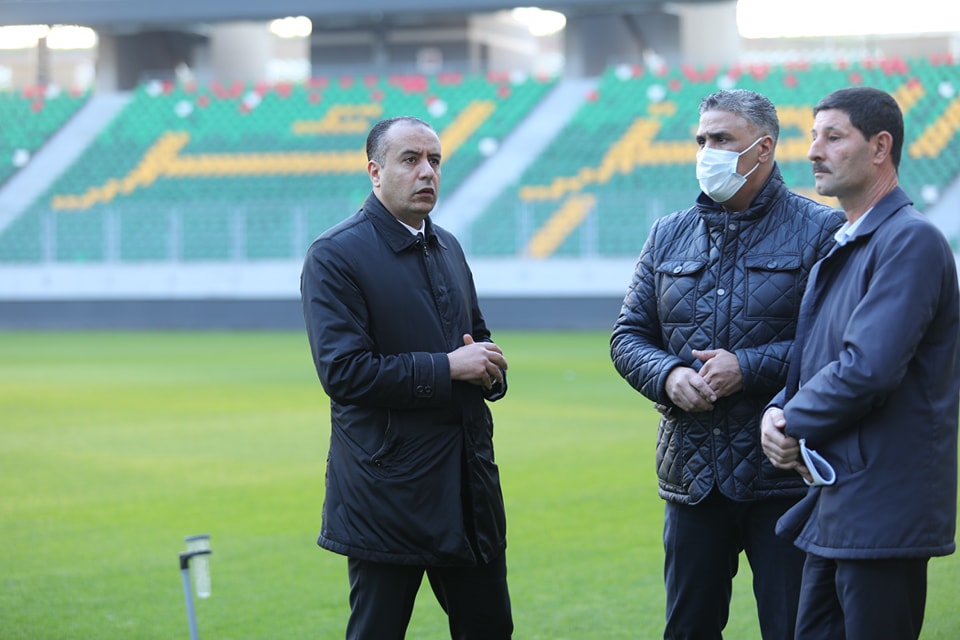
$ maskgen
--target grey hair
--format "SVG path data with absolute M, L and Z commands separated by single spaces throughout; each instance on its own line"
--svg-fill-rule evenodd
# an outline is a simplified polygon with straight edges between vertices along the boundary
M 773 138 L 775 144 L 779 137 L 779 121 L 774 104 L 766 97 L 756 92 L 743 89 L 731 89 L 718 91 L 703 98 L 700 104 L 699 111 L 700 116 L 707 111 L 716 110 L 729 112 L 739 115 L 755 125 L 763 132 Z

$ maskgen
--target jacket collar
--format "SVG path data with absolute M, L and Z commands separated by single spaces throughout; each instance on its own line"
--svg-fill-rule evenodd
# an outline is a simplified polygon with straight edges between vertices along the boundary
M 901 188 L 897 186 L 880 199 L 870 211 L 870 213 L 847 242 L 855 242 L 873 233 L 882 223 L 896 212 L 905 206 L 910 206 L 914 203 Z
M 786 188 L 778 164 L 775 162 L 770 175 L 747 209 L 742 212 L 729 212 L 721 205 L 717 203 L 701 192 L 696 201 L 696 208 L 707 223 L 723 223 L 728 215 L 738 220 L 747 221 L 759 219 L 768 213 L 771 203 L 783 197 Z
M 400 252 L 408 249 L 417 243 L 418 238 L 414 235 L 388 211 L 375 195 L 371 192 L 366 199 L 362 208 L 372 222 L 378 232 L 395 252 Z M 423 234 L 426 242 L 432 245 L 437 245 L 441 244 L 431 219 L 428 215 L 424 221 Z

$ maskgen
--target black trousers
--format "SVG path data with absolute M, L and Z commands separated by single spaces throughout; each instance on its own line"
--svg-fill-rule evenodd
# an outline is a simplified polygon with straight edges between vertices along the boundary
M 920 635 L 925 609 L 928 559 L 832 560 L 808 553 L 804 567 L 796 636 L 797 640 L 916 640 Z
M 510 600 L 507 586 L 505 554 L 488 564 L 462 567 L 431 567 L 384 564 L 348 558 L 351 610 L 346 633 L 346 640 L 402 640 L 405 636 L 419 588 L 425 573 L 440 605 L 448 616 L 451 639 L 457 640 L 507 640 L 512 637 L 513 626 Z
M 665 640 L 720 640 L 728 620 L 733 578 L 737 575 L 740 551 L 745 551 L 753 573 L 753 586 L 762 637 L 767 640 L 788 640 L 792 638 L 796 619 L 804 554 L 792 544 L 775 534 L 775 525 L 780 516 L 797 501 L 794 497 L 742 502 L 732 501 L 715 491 L 694 507 L 666 502 L 664 527 L 665 583 L 667 595 Z

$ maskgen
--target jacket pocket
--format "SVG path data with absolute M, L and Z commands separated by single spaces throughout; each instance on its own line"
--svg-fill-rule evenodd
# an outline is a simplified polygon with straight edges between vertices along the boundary
M 867 464 L 866 446 L 870 444 L 863 442 L 866 438 L 863 426 L 863 421 L 858 421 L 853 427 L 845 430 L 835 441 L 826 443 L 817 450 L 823 455 L 827 456 L 833 461 L 838 463 L 838 471 L 845 471 L 850 474 L 855 474 L 866 468 Z
M 752 319 L 781 320 L 794 323 L 800 301 L 801 256 L 796 254 L 757 254 L 745 256 L 745 316 Z
M 388 410 L 336 403 L 331 403 L 331 418 L 333 431 L 339 433 L 357 457 L 363 459 L 369 459 L 379 451 L 384 449 L 391 435 L 392 412 Z
M 664 483 L 678 487 L 682 485 L 682 469 L 684 462 L 682 453 L 683 447 L 683 434 L 679 421 L 664 414 L 660 421 L 657 437 L 656 452 L 656 467 L 659 479 Z
M 386 410 L 387 421 L 383 431 L 383 436 L 380 445 L 370 456 L 369 461 L 379 468 L 385 464 L 389 464 L 391 458 L 395 455 L 400 443 L 399 439 L 400 423 L 398 417 L 394 411 Z
M 706 265 L 706 259 L 678 259 L 662 261 L 656 268 L 658 283 L 658 312 L 662 325 L 684 325 L 693 324 L 696 319 L 696 308 L 700 276 Z

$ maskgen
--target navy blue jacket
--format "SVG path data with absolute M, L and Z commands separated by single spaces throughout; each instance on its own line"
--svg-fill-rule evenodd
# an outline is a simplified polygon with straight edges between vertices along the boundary
M 804 550 L 829 558 L 867 559 L 948 555 L 955 549 L 957 502 L 958 400 L 960 396 L 960 296 L 953 253 L 941 232 L 913 207 L 907 195 L 897 187 L 877 204 L 845 246 L 838 246 L 814 269 L 802 305 L 795 353 L 786 389 L 771 403 L 784 408 L 788 435 L 805 441 L 834 467 L 837 481 L 831 486 L 812 489 L 802 501 L 782 517 L 777 529 Z
M 485 401 L 500 398 L 506 391 L 506 382 L 491 389 L 451 380 L 447 354 L 463 344 L 463 334 L 470 334 L 477 342 L 491 339 L 478 305 L 472 275 L 457 239 L 427 218 L 423 237 L 414 236 L 371 194 L 356 214 L 322 234 L 308 250 L 301 277 L 301 291 L 306 328 L 318 376 L 331 402 L 331 430 L 320 546 L 351 557 L 384 563 L 426 565 L 465 565 L 494 560 L 505 548 L 505 516 L 497 465 L 494 461 L 492 417 Z
M 697 504 L 715 488 L 729 498 L 740 501 L 804 495 L 805 486 L 797 474 L 776 469 L 763 455 L 759 440 L 759 420 L 765 404 L 784 386 L 801 297 L 811 268 L 827 252 L 842 219 L 838 212 L 788 190 L 777 167 L 746 211 L 730 213 L 701 193 L 694 207 L 662 217 L 654 225 L 643 248 L 611 338 L 611 356 L 616 369 L 628 383 L 656 404 L 663 414 L 659 426 L 656 460 L 661 498 L 684 504 Z M 692 349 L 725 349 L 736 354 L 743 377 L 743 390 L 716 402 L 714 411 L 687 413 L 672 405 L 664 389 L 667 376 L 676 366 L 702 366 L 691 354 Z

